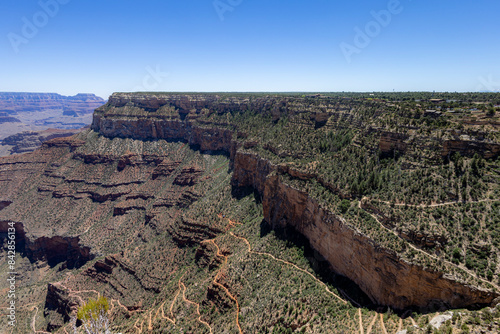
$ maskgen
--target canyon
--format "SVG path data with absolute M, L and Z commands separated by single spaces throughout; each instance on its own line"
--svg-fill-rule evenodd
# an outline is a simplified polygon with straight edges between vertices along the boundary
M 166 281 L 171 292 L 182 286 L 178 268 L 189 255 L 189 249 L 194 246 L 197 266 L 205 271 L 224 267 L 235 245 L 224 240 L 236 234 L 225 235 L 232 222 L 226 226 L 221 213 L 243 205 L 236 194 L 252 189 L 261 206 L 264 221 L 276 230 L 287 229 L 305 237 L 309 245 L 332 274 L 349 278 L 365 294 L 373 305 L 383 305 L 399 310 L 417 309 L 421 311 L 495 305 L 500 295 L 494 285 L 471 283 L 453 275 L 412 261 L 382 243 L 341 214 L 324 206 L 317 196 L 297 187 L 294 182 L 317 184 L 344 199 L 354 198 L 320 173 L 278 160 L 295 157 L 277 144 L 263 144 L 240 125 L 224 115 L 252 113 L 259 109 L 273 125 L 291 118 L 314 129 L 334 129 L 341 120 L 358 127 L 362 121 L 347 110 L 318 97 L 268 96 L 200 94 L 140 94 L 114 93 L 106 104 L 95 110 L 91 127 L 69 138 L 53 138 L 43 142 L 41 149 L 34 152 L 0 159 L 0 183 L 4 191 L 0 198 L 0 237 L 5 238 L 5 225 L 13 220 L 19 227 L 20 250 L 31 264 L 40 267 L 47 265 L 60 271 L 82 268 L 75 276 L 69 270 L 63 283 L 50 281 L 46 295 L 46 329 L 54 331 L 64 327 L 81 298 L 75 291 L 107 291 L 114 305 L 124 310 L 118 317 L 125 322 L 145 306 L 142 301 L 151 300 L 162 292 Z M 232 289 L 237 280 L 225 270 L 217 273 L 212 283 L 200 283 L 207 291 L 198 307 L 211 304 L 229 313 L 236 297 L 245 298 Z M 489 158 L 498 156 L 498 143 L 470 140 L 436 141 L 436 160 L 457 152 L 469 156 L 471 151 Z M 369 128 L 379 140 L 376 144 L 382 153 L 397 151 L 411 155 L 407 149 L 415 145 L 407 135 Z M 225 195 L 216 189 L 223 186 L 231 190 Z M 410 249 L 409 239 L 400 243 Z M 224 201 L 211 199 L 228 195 Z M 200 320 L 200 329 L 208 327 Z

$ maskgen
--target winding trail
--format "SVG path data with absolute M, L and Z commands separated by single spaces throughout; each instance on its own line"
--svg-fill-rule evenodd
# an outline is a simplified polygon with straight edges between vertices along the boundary
M 171 320 L 175 326 L 176 320 L 175 322 L 175 318 L 173 314 L 173 308 L 178 297 L 181 291 L 180 284 L 180 279 L 179 282 L 179 288 L 177 292 L 171 305 L 170 306 L 169 310 L 173 320 Z M 161 310 L 163 311 L 163 309 Z M 163 312 L 161 313 L 163 314 Z
M 195 306 L 195 310 L 198 317 L 197 321 L 208 329 L 210 334 L 213 334 L 213 330 L 209 323 L 203 320 L 200 310 L 200 304 L 188 299 L 186 296 L 187 286 L 182 282 L 183 276 L 178 280 L 178 287 L 168 310 L 168 315 L 165 314 L 165 306 L 168 301 L 164 301 L 161 305 L 154 306 L 147 312 L 136 320 L 133 326 L 138 334 L 142 334 L 145 330 L 150 332 L 154 329 L 153 325 L 157 320 L 160 317 L 168 321 L 176 327 L 177 322 L 174 315 L 173 309 L 180 295 L 185 303 Z M 273 260 L 292 267 L 296 270 L 307 275 L 326 290 L 328 294 L 333 296 L 344 304 L 348 303 L 345 298 L 347 298 L 359 306 L 346 295 L 344 299 L 339 295 L 331 291 L 327 285 L 308 271 L 288 261 L 280 259 L 269 253 L 254 251 L 248 239 L 234 234 L 230 229 L 242 224 L 231 220 L 219 214 L 219 218 L 224 219 L 228 219 L 228 224 L 225 231 L 234 238 L 241 240 L 247 245 L 248 253 L 267 257 Z M 213 284 L 221 288 L 225 293 L 236 305 L 236 325 L 240 334 L 243 334 L 239 319 L 240 313 L 240 307 L 238 299 L 229 290 L 226 286 L 219 282 L 223 273 L 223 269 L 227 266 L 229 255 L 224 254 L 215 239 L 201 241 L 201 243 L 211 243 L 216 249 L 216 255 L 223 258 L 223 263 L 213 279 Z M 358 308 L 358 312 L 359 330 L 360 334 L 371 334 L 379 316 L 383 334 L 388 334 L 384 323 L 383 314 L 375 314 L 366 330 L 363 326 L 363 317 L 361 308 Z M 93 290 L 73 290 L 63 284 L 63 282 L 53 283 L 69 291 L 69 295 L 78 298 L 81 302 L 85 302 L 79 294 L 84 293 L 93 293 L 100 297 L 100 292 Z M 117 308 L 121 308 L 129 314 L 139 312 L 139 310 L 129 311 L 119 300 L 110 299 L 111 308 L 108 312 L 112 313 Z M 36 311 L 33 317 L 31 326 L 35 334 L 49 334 L 49 333 L 35 330 L 37 313 L 39 309 L 35 306 Z M 383 228 L 399 237 L 396 233 L 383 225 L 374 214 L 368 212 Z M 434 256 L 423 251 L 408 243 L 413 249 L 437 260 L 441 260 Z M 403 322 L 400 318 L 398 332 L 402 329 Z M 410 317 L 413 324 L 416 325 L 414 319 Z M 358 206 L 361 208 L 361 201 Z
M 385 201 L 374 199 L 371 200 L 376 201 L 380 203 L 384 203 L 388 205 L 401 206 L 405 206 L 417 208 L 425 208 L 434 207 L 447 206 L 457 204 L 474 204 L 488 202 L 493 202 L 500 201 L 500 199 L 486 199 L 474 201 L 469 201 L 461 202 L 457 201 L 432 204 L 416 204 L 398 203 L 394 203 L 387 201 Z M 362 201 L 364 199 L 370 200 L 370 198 L 368 197 L 363 197 Z
M 326 291 L 333 296 L 343 303 L 346 304 L 348 303 L 342 298 L 336 294 L 331 291 L 326 284 L 317 278 L 312 274 L 306 270 L 301 268 L 294 264 L 290 262 L 283 260 L 277 258 L 271 254 L 267 253 L 253 251 L 251 246 L 249 242 L 246 238 L 238 236 L 231 232 L 229 232 L 230 235 L 238 239 L 242 240 L 247 244 L 248 248 L 248 252 L 251 253 L 255 254 L 269 257 L 276 261 L 286 264 L 293 267 L 299 271 L 304 273 L 311 277 L 312 279 L 325 288 Z
M 228 222 L 228 224 L 225 229 L 225 233 L 226 232 L 233 227 L 235 227 L 239 225 L 241 225 L 243 224 L 235 221 L 230 220 L 232 219 L 227 218 Z M 221 214 L 223 213 L 219 213 L 218 216 L 220 219 L 224 219 L 225 217 Z
M 203 241 L 204 242 L 212 243 L 216 248 L 217 250 L 217 255 L 222 257 L 224 258 L 224 262 L 220 269 L 216 275 L 213 281 L 214 284 L 220 287 L 225 291 L 229 298 L 233 300 L 235 302 L 237 310 L 236 315 L 236 324 L 238 328 L 240 334 L 243 334 L 239 321 L 240 307 L 237 298 L 233 296 L 227 288 L 223 285 L 218 282 L 218 279 L 222 272 L 222 268 L 226 265 L 227 265 L 228 256 L 225 255 L 220 252 L 220 250 L 219 246 L 215 243 L 215 239 L 212 239 Z
M 70 288 L 64 285 L 60 282 L 56 282 L 58 283 L 54 283 L 54 285 L 58 285 L 62 287 L 64 289 L 69 291 L 69 292 L 68 296 L 72 296 L 78 298 L 82 303 L 86 303 L 85 302 L 82 297 L 77 294 L 84 293 L 93 293 L 97 294 L 97 298 L 100 298 L 101 295 L 100 292 L 99 292 L 95 290 L 73 290 Z
M 153 330 L 152 321 L 152 314 L 153 310 L 152 308 L 149 312 L 148 326 L 148 330 L 151 331 Z M 154 304 L 153 307 L 154 309 Z
M 182 283 L 180 283 L 183 287 L 183 293 L 182 297 L 184 301 L 188 303 L 196 306 L 196 311 L 199 317 L 198 316 L 198 321 L 208 327 L 210 333 L 212 333 L 212 329 L 210 325 L 206 322 L 201 319 L 200 306 L 199 304 L 189 300 L 185 297 L 186 290 L 186 286 Z M 241 332 L 241 329 L 240 330 Z
M 388 334 L 386 329 L 385 326 L 383 316 L 383 314 L 380 314 L 380 321 L 382 330 L 384 334 Z
M 78 298 L 84 305 L 85 301 L 79 294 L 84 293 L 95 293 L 98 299 L 102 295 L 99 291 L 91 289 L 92 290 L 74 290 L 68 287 L 61 282 L 57 282 L 53 285 L 57 285 L 64 289 L 68 291 L 68 296 Z M 134 314 L 132 313 L 140 312 L 140 310 L 135 310 L 131 311 L 120 302 L 120 300 L 114 299 L 109 299 L 111 306 L 110 310 L 107 311 L 110 315 L 114 309 L 116 304 L 125 311 L 129 315 Z M 140 317 L 134 324 L 134 328 L 138 330 L 139 334 L 143 332 L 144 318 L 142 321 L 139 328 L 137 325 L 138 321 L 142 319 Z M 41 331 L 35 331 L 35 333 L 48 333 Z M 64 282 L 66 283 L 68 280 L 67 278 Z M 33 327 L 34 325 L 35 318 L 33 321 Z M 62 328 L 65 330 L 66 332 L 66 328 Z
M 374 325 L 375 324 L 378 317 L 378 314 L 375 314 L 370 324 L 367 329 L 367 333 L 365 334 L 371 334 L 372 329 Z
M 176 321 L 173 314 L 173 308 L 178 297 L 181 291 L 180 287 L 179 285 L 179 289 L 177 291 L 171 304 L 169 310 L 171 317 L 172 318 L 165 316 L 164 310 L 164 306 L 166 302 L 167 301 L 164 301 L 158 310 L 155 316 L 154 320 L 155 322 L 158 315 L 158 311 L 161 310 L 162 318 L 167 320 L 171 322 L 174 326 L 176 323 Z
M 35 306 L 36 311 L 33 317 L 32 324 L 32 326 L 33 332 L 37 333 L 36 332 L 35 324 L 36 322 L 36 317 L 39 310 L 37 306 Z
M 138 318 L 134 324 L 134 328 L 137 329 L 139 334 L 141 334 L 143 330 L 142 331 L 143 327 L 144 319 L 143 319 L 139 328 L 137 325 L 137 324 L 141 319 L 142 318 Z
M 362 315 L 361 310 L 359 307 L 358 310 L 359 322 L 360 334 L 364 334 L 364 330 L 362 320 Z
M 130 313 L 132 312 L 128 310 L 119 300 L 113 299 L 112 298 L 111 303 L 112 307 L 110 311 L 112 313 L 113 310 L 115 306 L 114 304 L 116 303 L 128 313 Z
M 100 295 L 99 291 L 93 290 L 80 290 L 76 291 L 66 286 L 61 282 L 57 282 L 53 284 L 61 287 L 69 292 L 68 295 L 70 297 L 74 297 L 78 298 L 84 305 L 85 302 L 82 297 L 77 294 L 81 293 L 96 293 L 99 299 Z M 31 326 L 35 334 L 40 333 L 46 333 L 50 334 L 50 333 L 43 331 L 37 331 L 36 328 L 36 317 L 39 309 L 35 305 L 36 311 L 33 318 Z M 67 278 L 66 280 L 63 282 L 67 282 Z M 64 329 L 63 327 L 64 331 L 66 331 L 65 327 Z M 113 300 L 111 300 L 111 304 Z
M 33 308 L 37 310 L 36 311 L 33 317 L 32 323 L 31 326 L 33 330 L 33 333 L 38 334 L 38 333 L 43 334 L 50 334 L 50 333 L 43 331 L 37 331 L 36 328 L 36 317 L 38 313 L 39 309 L 36 305 L 35 307 Z
M 160 312 L 162 318 L 171 322 L 175 326 L 177 321 L 176 320 L 173 313 L 173 308 L 176 302 L 178 297 L 182 290 L 182 297 L 183 301 L 187 303 L 196 307 L 196 312 L 198 316 L 197 320 L 202 324 L 208 328 L 210 333 L 212 334 L 213 330 L 209 323 L 203 320 L 200 311 L 200 304 L 199 304 L 186 298 L 186 291 L 187 289 L 185 285 L 182 281 L 183 275 L 178 282 L 178 288 L 173 300 L 170 305 L 169 310 L 171 317 L 165 316 L 164 306 L 167 301 L 164 301 L 157 309 L 154 317 L 152 317 L 154 310 L 154 305 L 149 312 L 148 326 L 148 330 L 151 331 L 153 330 L 153 325 L 156 321 L 159 316 Z M 141 327 L 136 326 L 137 324 L 137 320 L 134 326 L 142 334 L 142 324 Z

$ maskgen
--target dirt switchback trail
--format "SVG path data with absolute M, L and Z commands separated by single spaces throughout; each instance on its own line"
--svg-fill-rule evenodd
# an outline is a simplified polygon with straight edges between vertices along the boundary
M 36 309 L 35 313 L 33 317 L 32 324 L 33 333 L 38 334 L 38 333 L 43 334 L 50 334 L 50 333 L 43 331 L 37 331 L 36 328 L 36 317 L 38 313 L 39 309 L 36 305 L 34 308 L 35 309 Z
M 213 333 L 211 326 L 206 322 L 201 319 L 202 316 L 200 312 L 200 305 L 197 303 L 187 299 L 186 294 L 187 289 L 185 285 L 182 281 L 182 276 L 178 282 L 178 288 L 170 305 L 169 312 L 171 317 L 165 316 L 164 306 L 168 301 L 164 301 L 158 308 L 155 313 L 155 306 L 153 305 L 151 309 L 142 317 L 136 320 L 134 327 L 138 332 L 140 334 L 143 332 L 143 324 L 146 319 L 148 323 L 148 331 L 150 332 L 154 329 L 153 325 L 157 320 L 161 313 L 161 317 L 166 320 L 170 322 L 175 326 L 177 322 L 174 316 L 173 312 L 173 308 L 181 292 L 182 292 L 182 298 L 185 303 L 192 305 L 196 307 L 196 312 L 198 316 L 197 320 L 202 324 L 207 327 L 210 333 L 211 334 Z M 140 320 L 141 322 L 140 327 L 137 325 Z
M 36 319 L 37 314 L 39 309 L 37 309 L 39 308 L 35 306 L 36 311 L 33 317 L 32 324 L 32 328 L 34 333 L 36 333 L 37 332 L 35 327 Z
M 143 329 L 144 318 L 142 321 L 139 328 L 137 325 L 137 324 L 141 319 L 142 318 L 138 318 L 134 324 L 134 327 L 138 332 L 140 334 L 143 332 L 142 327 Z
M 172 302 L 170 306 L 169 313 L 170 311 L 171 318 L 166 316 L 164 312 L 164 305 L 165 305 L 167 301 L 165 301 L 161 304 L 156 313 L 155 316 L 152 321 L 155 322 L 159 315 L 160 310 L 161 311 L 161 315 L 163 319 L 167 320 L 173 324 L 173 325 L 177 324 L 173 314 L 173 307 L 181 291 L 180 285 L 179 283 L 179 288 L 176 293 Z M 180 284 L 180 279 L 179 282 Z
M 383 314 L 380 314 L 380 321 L 382 330 L 384 334 L 388 334 L 386 329 L 385 326 L 383 316 Z
M 359 323 L 360 330 L 360 334 L 364 334 L 364 330 L 362 320 L 362 316 L 361 309 L 358 309 Z
M 395 203 L 387 201 L 376 199 L 369 199 L 371 198 L 364 196 L 361 201 L 370 200 L 376 201 L 380 203 L 383 203 L 389 205 L 400 206 L 404 206 L 418 208 L 425 208 L 436 207 L 453 205 L 460 204 L 473 204 L 489 202 L 495 202 L 500 201 L 500 199 L 485 199 L 473 201 L 466 201 L 462 202 L 456 201 L 439 203 L 431 204 L 417 204 L 399 203 Z
M 379 314 L 375 314 L 370 324 L 367 329 L 367 333 L 365 334 L 371 334 L 372 329 L 376 322 L 378 315 Z
M 199 317 L 198 316 L 198 321 L 208 327 L 210 333 L 212 333 L 212 329 L 210 325 L 206 322 L 201 319 L 200 306 L 199 304 L 194 302 L 187 299 L 185 295 L 186 291 L 186 286 L 182 283 L 179 281 L 183 288 L 183 292 L 182 297 L 184 301 L 195 306 L 196 306 L 196 311 Z
M 251 246 L 249 242 L 246 238 L 238 236 L 231 232 L 229 232 L 231 236 L 244 241 L 247 244 L 249 253 L 270 257 L 276 261 L 289 265 L 293 267 L 297 270 L 308 275 L 309 276 L 315 281 L 319 284 L 323 286 L 328 293 L 335 297 L 340 301 L 345 304 L 347 304 L 347 302 L 339 296 L 331 291 L 328 287 L 327 285 L 317 278 L 312 274 L 306 270 L 305 270 L 290 262 L 283 260 L 277 258 L 271 254 L 267 253 L 253 251 Z
M 213 283 L 223 289 L 230 299 L 234 301 L 236 305 L 237 310 L 236 315 L 236 324 L 238 328 L 240 334 L 243 334 L 241 327 L 239 323 L 239 318 L 240 308 L 239 303 L 236 297 L 234 297 L 226 287 L 218 282 L 219 277 L 222 272 L 222 268 L 227 264 L 228 256 L 224 255 L 220 250 L 219 246 L 216 244 L 215 239 L 212 239 L 203 241 L 204 242 L 212 243 L 216 248 L 217 250 L 217 255 L 222 257 L 224 258 L 224 262 L 220 269 L 216 275 L 213 281 Z

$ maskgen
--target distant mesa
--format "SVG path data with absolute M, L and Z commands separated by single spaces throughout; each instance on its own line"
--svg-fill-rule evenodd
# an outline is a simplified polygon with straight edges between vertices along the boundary
M 102 105 L 107 101 L 93 94 L 78 94 L 74 96 L 65 96 L 54 93 L 44 93 L 0 92 L 0 112 L 6 112 L 9 114 L 16 114 L 20 112 L 35 112 L 45 110 L 71 110 L 81 115 L 93 113 L 94 109 Z
M 0 156 L 18 153 L 32 152 L 46 140 L 54 135 L 44 131 L 53 129 L 63 130 L 56 136 L 68 136 L 80 131 L 84 127 L 90 125 L 93 111 L 104 104 L 105 100 L 93 94 L 81 93 L 74 96 L 65 96 L 53 93 L 0 92 Z M 63 131 L 72 129 L 67 134 Z

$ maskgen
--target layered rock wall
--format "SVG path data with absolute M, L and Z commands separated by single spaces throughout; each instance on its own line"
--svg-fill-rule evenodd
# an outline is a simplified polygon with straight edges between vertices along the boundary
M 68 97 L 53 93 L 2 93 L 0 95 L 0 111 L 9 114 L 16 114 L 20 112 L 28 112 L 58 109 L 69 112 L 75 113 L 80 115 L 92 113 L 94 109 L 100 106 L 105 102 L 102 98 L 98 97 L 93 94 L 76 94 L 78 95 Z
M 463 156 L 467 156 L 472 157 L 476 153 L 480 154 L 487 159 L 496 157 L 500 155 L 500 146 L 499 144 L 483 142 L 479 141 L 467 140 L 448 140 L 443 142 L 442 157 L 450 157 L 454 152 L 458 152 Z

